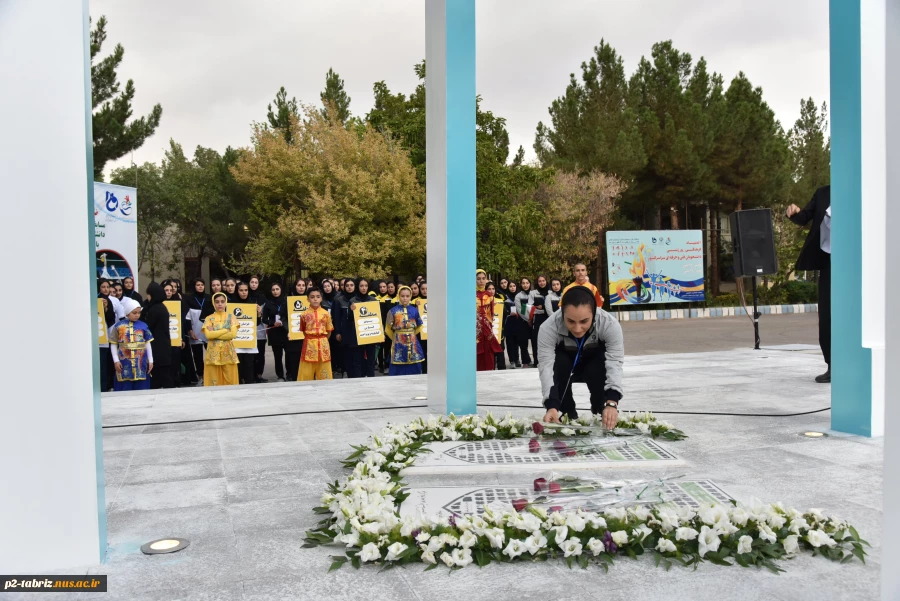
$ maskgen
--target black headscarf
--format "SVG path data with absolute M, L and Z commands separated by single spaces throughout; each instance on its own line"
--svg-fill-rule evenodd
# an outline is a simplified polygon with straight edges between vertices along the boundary
M 168 300 L 162 285 L 154 281 L 148 285 L 147 290 L 148 299 L 147 300 L 146 307 L 150 307 Z
M 146 323 L 153 336 L 151 343 L 154 357 L 154 365 L 161 367 L 171 365 L 171 344 L 169 328 L 169 311 L 162 303 L 167 300 L 165 292 L 162 286 L 154 281 L 149 284 L 146 290 L 148 297 L 140 318 Z M 174 298 L 170 300 L 178 300 Z
M 532 288 L 537 291 L 540 296 L 545 297 L 549 294 L 550 288 L 550 280 L 544 275 L 540 275 L 535 279 L 535 283 Z M 536 283 L 542 276 L 547 284 L 542 287 L 537 285 Z

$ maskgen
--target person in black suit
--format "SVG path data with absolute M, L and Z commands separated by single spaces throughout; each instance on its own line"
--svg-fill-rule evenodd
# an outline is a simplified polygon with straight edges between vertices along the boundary
M 801 210 L 795 203 L 788 207 L 786 213 L 788 218 L 797 225 L 804 226 L 812 222 L 810 229 L 796 264 L 795 270 L 819 270 L 818 293 L 819 340 L 823 356 L 828 367 L 827 371 L 815 378 L 818 383 L 831 383 L 830 363 L 831 363 L 831 230 L 830 185 L 817 189 L 809 203 Z

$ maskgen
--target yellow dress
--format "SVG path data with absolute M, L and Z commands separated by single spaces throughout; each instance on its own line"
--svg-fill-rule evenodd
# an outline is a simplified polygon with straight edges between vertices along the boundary
M 239 385 L 238 363 L 239 363 L 232 341 L 236 336 L 238 328 L 238 323 L 229 312 L 217 311 L 206 318 L 202 330 L 208 340 L 204 374 L 204 386 Z

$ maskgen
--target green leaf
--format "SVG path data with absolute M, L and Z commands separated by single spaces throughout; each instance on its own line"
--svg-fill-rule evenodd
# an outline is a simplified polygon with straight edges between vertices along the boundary
M 434 563 L 436 564 L 431 564 L 422 571 L 426 572 L 435 569 L 438 567 L 438 564 Z
M 336 570 L 342 567 L 348 560 L 348 558 L 339 556 L 332 556 L 333 561 L 328 571 L 329 572 Z
M 862 561 L 863 564 L 865 564 L 865 553 L 860 545 L 853 545 L 852 550 L 851 548 L 851 553 Z
M 351 560 L 351 562 L 352 566 L 356 569 L 360 569 L 361 565 L 361 561 L 359 557 L 358 556 L 354 556 Z

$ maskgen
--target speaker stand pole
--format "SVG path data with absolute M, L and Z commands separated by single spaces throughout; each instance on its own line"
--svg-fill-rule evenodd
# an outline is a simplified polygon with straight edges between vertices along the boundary
M 753 315 L 754 331 L 755 343 L 754 350 L 760 350 L 759 321 L 760 314 L 758 310 L 757 276 L 752 276 L 751 283 L 753 290 L 752 297 L 753 295 Z

